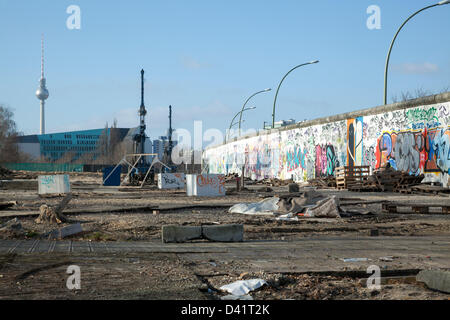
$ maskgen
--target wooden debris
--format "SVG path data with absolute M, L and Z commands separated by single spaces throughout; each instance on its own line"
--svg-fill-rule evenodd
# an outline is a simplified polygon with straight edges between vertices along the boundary
M 336 188 L 336 178 L 333 176 L 329 176 L 325 177 L 320 177 L 313 179 L 308 180 L 308 183 L 312 186 L 314 186 L 322 189 L 331 188 Z
M 413 203 L 397 203 L 394 202 L 390 203 L 383 203 L 382 206 L 382 210 L 391 213 L 399 213 L 399 208 L 405 208 L 410 207 L 414 213 L 426 214 L 430 212 L 429 208 L 441 208 L 441 212 L 446 214 L 450 213 L 450 204 L 447 205 L 443 204 L 435 204 Z
M 450 194 L 450 188 L 446 188 L 439 186 L 434 186 L 425 184 L 421 184 L 419 185 L 415 185 L 410 188 L 411 192 L 412 193 L 419 194 L 423 194 L 446 195 Z

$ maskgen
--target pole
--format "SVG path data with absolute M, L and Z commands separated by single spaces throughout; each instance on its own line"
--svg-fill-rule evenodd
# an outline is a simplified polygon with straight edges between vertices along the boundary
M 436 4 L 425 7 L 417 11 L 410 16 L 405 20 L 397 31 L 394 37 L 391 42 L 386 59 L 385 67 L 384 80 L 384 105 L 388 104 L 387 103 L 387 89 L 388 69 L 391 52 L 395 41 L 399 33 L 409 20 L 411 20 L 414 16 L 423 11 L 430 8 L 441 5 L 449 4 L 450 2 L 449 0 L 445 0 L 447 1 L 442 1 Z
M 286 73 L 280 82 L 277 89 L 274 100 L 272 118 L 272 128 L 274 128 L 275 122 L 275 111 L 277 98 L 279 90 L 282 84 L 285 79 L 291 72 L 300 67 L 303 66 L 311 64 L 317 63 L 320 61 L 316 60 L 310 62 L 298 65 L 293 68 Z
M 239 128 L 239 137 L 241 134 L 241 126 L 242 116 L 244 109 L 246 105 L 252 97 L 256 96 L 258 94 L 271 91 L 271 88 L 267 88 L 269 89 L 262 90 L 255 93 L 250 96 L 245 102 L 242 108 L 240 113 Z

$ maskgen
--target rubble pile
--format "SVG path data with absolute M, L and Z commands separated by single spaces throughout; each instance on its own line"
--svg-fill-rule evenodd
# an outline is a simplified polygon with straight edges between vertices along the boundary
M 24 234 L 25 232 L 20 221 L 16 218 L 13 219 L 8 221 L 0 226 L 0 234 L 2 237 L 5 236 L 19 236 Z
M 13 178 L 11 178 L 12 176 L 12 171 L 9 170 L 0 166 L 0 179 L 3 180 L 9 180 Z
M 39 174 L 35 172 L 19 171 L 13 171 L 6 168 L 0 166 L 0 180 L 4 180 L 23 179 L 36 179 L 38 175 Z

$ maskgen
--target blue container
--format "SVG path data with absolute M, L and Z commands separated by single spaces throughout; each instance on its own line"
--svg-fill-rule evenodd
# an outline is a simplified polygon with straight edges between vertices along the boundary
M 121 167 L 120 165 L 114 170 L 115 167 L 107 167 L 103 169 L 103 186 L 120 186 L 120 181 Z

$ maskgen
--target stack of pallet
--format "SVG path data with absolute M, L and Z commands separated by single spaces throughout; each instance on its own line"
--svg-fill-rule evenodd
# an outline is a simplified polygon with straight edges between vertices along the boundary
M 359 191 L 369 189 L 376 188 L 375 180 L 369 179 L 369 166 L 345 166 L 336 168 L 335 172 L 336 176 L 336 184 L 338 189 L 346 189 L 354 191 Z
M 385 168 L 375 171 L 373 175 L 381 191 L 388 191 L 393 192 L 395 188 L 398 184 L 402 176 L 402 172 L 389 167 L 390 168 L 384 169 Z
M 406 172 L 398 171 L 391 169 L 385 169 L 383 170 L 379 170 L 374 173 L 374 176 L 381 191 L 387 191 L 405 193 L 411 193 L 411 188 L 421 183 L 424 178 L 423 174 L 418 176 L 412 175 Z
M 423 179 L 424 179 L 424 175 L 422 174 L 417 176 L 413 175 L 410 175 L 406 172 L 402 172 L 397 183 L 394 187 L 394 192 L 407 193 L 411 193 L 414 186 L 420 185 Z

